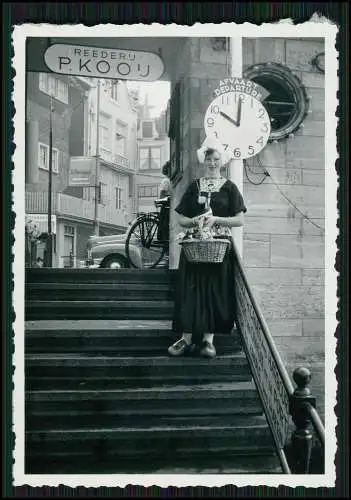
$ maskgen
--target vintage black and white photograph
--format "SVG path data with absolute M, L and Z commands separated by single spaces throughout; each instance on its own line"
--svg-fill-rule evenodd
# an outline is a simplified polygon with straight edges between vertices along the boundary
M 130 26 L 16 25 L 13 36 L 14 52 L 15 151 L 13 178 L 16 219 L 14 255 L 15 365 L 14 381 L 15 485 L 109 486 L 130 484 L 132 476 L 144 485 L 253 485 L 330 486 L 334 484 L 336 378 L 335 374 L 336 284 L 335 262 L 337 227 L 336 127 L 337 79 L 336 26 L 316 20 L 301 24 L 199 24 L 189 28 L 174 25 Z

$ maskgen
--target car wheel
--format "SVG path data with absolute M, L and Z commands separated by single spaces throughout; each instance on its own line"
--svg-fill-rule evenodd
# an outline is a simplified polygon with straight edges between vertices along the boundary
M 113 255 L 103 259 L 105 260 L 101 263 L 101 267 L 105 268 L 116 269 L 123 269 L 128 267 L 126 261 L 122 256 L 117 255 Z

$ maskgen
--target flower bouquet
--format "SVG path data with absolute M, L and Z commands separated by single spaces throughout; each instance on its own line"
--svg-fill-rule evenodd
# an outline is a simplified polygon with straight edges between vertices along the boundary
M 32 219 L 28 217 L 26 217 L 25 224 L 25 233 L 27 237 L 30 241 L 35 241 L 40 235 L 40 231 L 37 225 L 33 223 Z

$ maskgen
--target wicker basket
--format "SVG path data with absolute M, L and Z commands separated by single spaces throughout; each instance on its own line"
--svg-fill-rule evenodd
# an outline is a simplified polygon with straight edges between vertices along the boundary
M 185 255 L 188 261 L 202 263 L 220 263 L 223 261 L 226 250 L 229 244 L 230 243 L 228 239 L 221 239 L 217 238 L 212 240 L 206 240 L 194 239 L 184 240 L 180 243 L 183 247 Z

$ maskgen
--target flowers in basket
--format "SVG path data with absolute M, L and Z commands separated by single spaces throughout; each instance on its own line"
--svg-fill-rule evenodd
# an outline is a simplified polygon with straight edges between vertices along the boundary
M 210 208 L 207 212 L 197 217 L 197 226 L 188 229 L 184 232 L 179 233 L 176 237 L 177 240 L 186 240 L 190 239 L 207 240 L 211 240 L 216 233 L 216 229 L 206 226 L 206 218 L 212 215 L 212 211 Z
M 26 217 L 25 222 L 25 231 L 27 238 L 31 241 L 35 241 L 39 237 L 41 233 L 37 225 L 33 223 L 32 219 L 28 217 Z
M 177 239 L 183 240 L 179 243 L 182 245 L 186 259 L 191 262 L 200 263 L 221 263 L 223 260 L 230 240 L 214 238 L 218 235 L 218 228 L 215 226 L 210 227 L 206 223 L 206 218 L 212 215 L 212 211 L 210 210 L 195 219 L 197 223 L 195 227 L 190 229 L 177 235 Z

